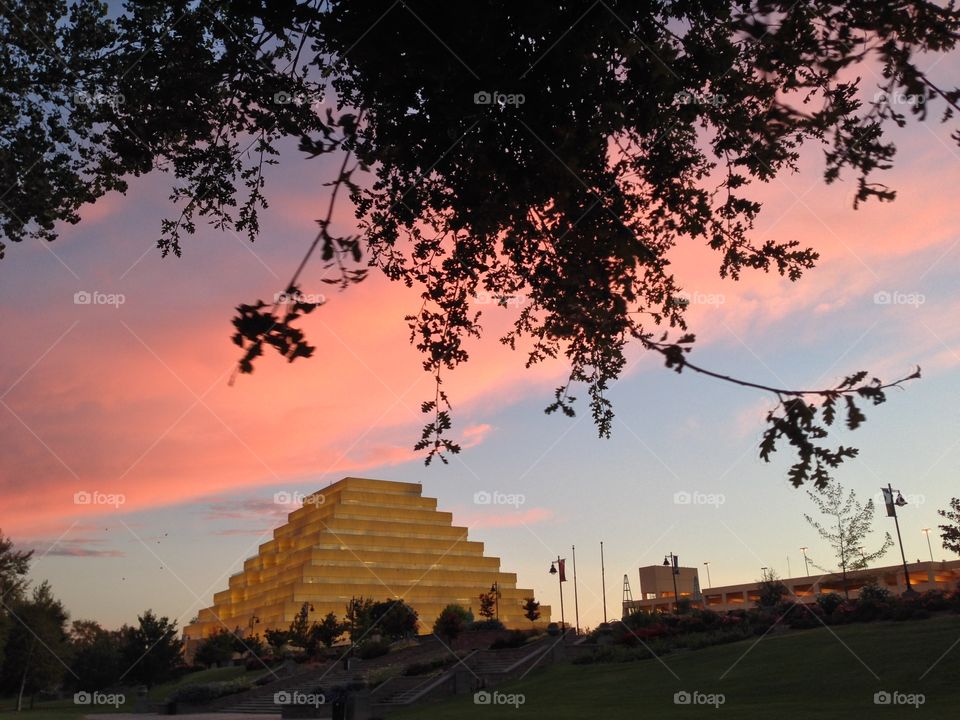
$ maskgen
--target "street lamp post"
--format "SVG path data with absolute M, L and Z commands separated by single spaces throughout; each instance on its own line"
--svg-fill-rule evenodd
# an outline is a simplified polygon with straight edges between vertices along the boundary
M 703 563 L 706 568 L 706 570 L 708 578 L 708 588 L 712 586 L 712 582 L 710 576 L 710 562 L 708 561 Z
M 804 558 L 805 566 L 805 577 L 809 577 L 809 567 L 808 560 L 806 552 L 809 548 L 805 546 L 800 548 Z
M 673 583 L 675 606 L 676 613 L 679 614 L 679 594 L 678 594 L 676 577 L 679 573 L 679 562 L 678 557 L 671 552 L 665 557 L 663 565 L 671 567 L 671 571 Z
M 903 567 L 905 575 L 906 590 L 904 594 L 913 595 L 915 591 L 912 588 L 908 567 L 905 556 L 899 525 L 896 507 L 901 507 L 907 504 L 900 491 L 896 489 L 897 497 L 895 501 L 893 497 L 894 490 L 890 484 L 885 488 L 881 488 L 883 493 L 888 515 L 893 517 L 895 521 L 895 526 L 900 547 Z
M 562 584 L 564 580 L 564 573 L 560 571 L 560 569 L 564 561 L 558 554 L 557 560 L 551 562 L 550 574 L 554 574 L 558 575 L 558 580 L 560 596 L 561 610 L 561 638 L 565 638 L 565 620 L 563 596 Z
M 930 557 L 930 561 L 934 563 L 934 558 L 932 552 L 932 546 L 930 540 L 930 528 L 923 528 L 922 531 L 926 536 Z

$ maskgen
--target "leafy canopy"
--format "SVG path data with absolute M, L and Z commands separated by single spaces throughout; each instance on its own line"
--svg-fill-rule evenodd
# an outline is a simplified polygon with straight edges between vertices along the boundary
M 715 250 L 719 275 L 735 279 L 755 269 L 797 280 L 818 260 L 817 252 L 792 240 L 757 237 L 753 227 L 761 207 L 752 188 L 795 170 L 804 145 L 823 152 L 825 182 L 855 178 L 856 200 L 892 200 L 896 192 L 875 178 L 896 156 L 887 130 L 935 113 L 948 122 L 957 108 L 960 90 L 940 87 L 918 66 L 918 59 L 955 50 L 960 16 L 955 3 L 728 1 L 458 3 L 318 0 L 308 2 L 130 1 L 113 21 L 102 4 L 19 0 L 0 8 L 0 32 L 8 49 L 0 73 L 5 98 L 0 120 L 0 180 L 10 189 L 0 205 L 0 228 L 7 239 L 54 238 L 57 221 L 78 222 L 77 208 L 155 168 L 173 173 L 179 213 L 164 222 L 158 247 L 179 256 L 198 219 L 257 237 L 258 211 L 266 207 L 263 167 L 276 161 L 278 140 L 291 135 L 309 157 L 337 154 L 341 159 L 316 236 L 285 290 L 298 294 L 304 269 L 318 248 L 324 281 L 346 287 L 365 278 L 370 267 L 421 291 L 423 303 L 406 321 L 437 390 L 421 407 L 429 417 L 418 446 L 430 458 L 458 451 L 441 376 L 470 358 L 464 342 L 482 333 L 480 295 L 520 307 L 502 343 L 527 352 L 527 366 L 563 355 L 571 372 L 547 411 L 574 414 L 573 387 L 585 385 L 590 411 L 601 435 L 610 434 L 614 415 L 607 391 L 625 368 L 625 349 L 631 341 L 663 355 L 668 368 L 701 372 L 773 393 L 777 399 L 760 454 L 765 459 L 785 440 L 798 454 L 790 480 L 825 487 L 831 470 L 857 450 L 823 446 L 841 398 L 851 430 L 864 419 L 856 401 L 881 403 L 890 384 L 853 374 L 836 388 L 797 391 L 745 383 L 690 364 L 683 281 L 670 270 L 670 252 L 682 242 Z M 243 350 L 238 372 L 252 372 L 254 360 L 270 347 L 291 361 L 315 352 L 295 322 L 317 305 L 256 302 L 239 306 L 233 339 Z M 340 236 L 331 229 L 332 208 L 347 194 L 357 210 L 358 231 Z

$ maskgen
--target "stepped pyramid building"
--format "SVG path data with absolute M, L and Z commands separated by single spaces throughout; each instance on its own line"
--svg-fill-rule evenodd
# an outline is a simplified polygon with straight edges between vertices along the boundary
M 302 506 L 289 514 L 287 523 L 273 531 L 273 539 L 259 546 L 259 554 L 246 560 L 242 571 L 230 577 L 228 588 L 214 595 L 213 606 L 200 611 L 197 621 L 184 628 L 188 651 L 200 640 L 223 629 L 260 634 L 269 629 L 286 629 L 305 603 L 311 604 L 310 618 L 318 620 L 332 610 L 342 620 L 348 600 L 360 596 L 377 600 L 401 598 L 418 612 L 421 632 L 428 632 L 442 608 L 453 602 L 478 612 L 479 596 L 497 582 L 500 592 L 498 618 L 509 628 L 531 628 L 521 609 L 525 598 L 535 596 L 533 590 L 517 588 L 517 574 L 500 571 L 500 558 L 484 556 L 483 543 L 467 540 L 468 528 L 452 525 L 452 513 L 437 511 L 437 499 L 421 496 L 422 485 L 349 477 L 305 498 Z M 537 627 L 550 622 L 550 608 L 542 605 Z

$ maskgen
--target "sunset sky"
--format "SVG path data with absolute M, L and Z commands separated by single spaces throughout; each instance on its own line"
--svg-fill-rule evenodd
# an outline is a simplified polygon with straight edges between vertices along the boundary
M 31 578 L 48 580 L 75 618 L 91 618 L 115 628 L 150 607 L 185 624 L 293 510 L 273 502 L 278 491 L 310 493 L 348 474 L 417 483 L 445 509 L 545 603 L 560 607 L 549 561 L 576 546 L 581 625 L 602 621 L 599 542 L 606 543 L 607 615 L 618 617 L 624 573 L 638 596 L 637 569 L 675 552 L 685 567 L 709 565 L 714 586 L 755 580 L 766 565 L 782 576 L 802 574 L 801 545 L 815 561 L 830 565 L 829 550 L 802 518 L 815 505 L 785 479 L 793 456 L 783 449 L 769 465 L 759 460 L 756 447 L 772 397 L 688 373 L 679 376 L 634 348 L 628 370 L 611 391 L 617 415 L 612 440 L 599 440 L 583 403 L 576 419 L 542 413 L 565 374 L 562 362 L 525 371 L 524 358 L 496 341 L 518 309 L 484 306 L 486 338 L 470 344 L 471 360 L 446 380 L 463 454 L 427 467 L 412 449 L 424 420 L 418 405 L 433 392 L 402 318 L 419 306 L 417 293 L 376 275 L 342 294 L 321 283 L 318 263 L 304 273 L 304 292 L 326 293 L 329 301 L 302 324 L 317 354 L 290 364 L 272 355 L 261 358 L 254 373 L 227 384 L 240 352 L 229 340 L 234 306 L 280 292 L 310 240 L 333 170 L 325 160 L 306 160 L 289 143 L 268 187 L 271 199 L 257 243 L 203 226 L 185 244 L 183 257 L 162 259 L 155 247 L 161 218 L 170 214 L 168 177 L 157 173 L 132 182 L 127 196 L 111 195 L 92 206 L 56 242 L 13 245 L 0 265 L 0 487 L 4 492 L 0 528 L 21 546 L 36 549 Z M 865 501 L 890 482 L 910 500 L 900 520 L 908 560 L 929 558 L 921 528 L 937 526 L 936 510 L 958 493 L 960 318 L 958 286 L 960 154 L 946 127 L 929 122 L 897 132 L 898 166 L 882 178 L 899 191 L 896 203 L 852 208 L 853 178 L 825 187 L 822 154 L 810 147 L 799 172 L 757 190 L 765 203 L 755 238 L 800 241 L 820 251 L 822 260 L 799 282 L 747 273 L 739 283 L 718 279 L 719 258 L 700 246 L 679 247 L 673 258 L 676 276 L 692 297 L 715 301 L 691 305 L 690 329 L 698 335 L 694 361 L 719 372 L 784 387 L 827 387 L 860 368 L 889 381 L 923 367 L 923 378 L 892 394 L 860 430 L 833 438 L 862 452 L 835 475 Z M 475 504 L 479 491 L 523 494 L 518 507 Z M 121 304 L 74 304 L 75 293 L 122 294 Z M 719 494 L 718 505 L 676 503 L 677 492 Z M 124 496 L 115 506 L 75 503 L 83 492 Z M 879 508 L 872 544 L 894 525 Z M 344 205 L 336 218 L 340 230 L 351 226 L 353 209 Z M 572 583 L 564 588 L 568 621 L 572 619 Z M 931 533 L 936 560 L 949 555 Z M 899 561 L 894 548 L 882 564 Z

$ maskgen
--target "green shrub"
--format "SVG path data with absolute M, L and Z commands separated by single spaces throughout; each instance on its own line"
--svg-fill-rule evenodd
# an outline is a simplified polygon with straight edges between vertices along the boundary
M 187 685 L 174 690 L 167 698 L 168 702 L 173 702 L 193 704 L 202 704 L 224 696 L 247 690 L 253 687 L 253 683 L 247 679 L 240 678 L 235 680 Z
M 358 656 L 362 659 L 371 659 L 385 655 L 389 652 L 390 648 L 389 643 L 385 640 L 368 640 L 362 644 L 357 652 Z
M 818 605 L 823 611 L 826 616 L 831 616 L 837 608 L 843 605 L 844 601 L 843 597 L 837 593 L 832 592 L 818 595 L 816 599 Z

